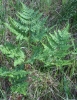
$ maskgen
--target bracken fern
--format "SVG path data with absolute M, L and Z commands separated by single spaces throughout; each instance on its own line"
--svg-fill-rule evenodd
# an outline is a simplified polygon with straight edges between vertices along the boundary
M 9 16 L 8 22 L 10 23 L 5 23 L 6 27 L 10 30 L 11 34 L 12 32 L 14 37 L 15 36 L 16 41 L 12 43 L 12 41 L 5 41 L 5 43 L 0 45 L 0 50 L 7 58 L 11 58 L 14 62 L 13 66 L 15 67 L 11 70 L 12 67 L 8 69 L 10 70 L 2 70 L 4 69 L 0 68 L 0 76 L 1 78 L 8 77 L 8 78 L 12 85 L 11 88 L 12 92 L 15 93 L 13 92 L 19 93 L 25 95 L 26 95 L 27 82 L 25 82 L 26 78 L 26 76 L 25 78 L 27 72 L 21 69 L 20 66 L 22 66 L 22 64 L 26 63 L 28 58 L 26 58 L 26 55 L 28 51 L 31 51 L 32 53 L 33 54 L 35 50 L 32 50 L 33 48 L 35 49 L 36 45 L 38 48 L 39 46 L 41 43 L 41 42 L 46 35 L 47 31 L 48 31 L 46 27 L 45 28 L 45 23 L 47 18 L 42 18 L 42 14 L 38 14 L 40 13 L 37 11 L 36 12 L 33 10 L 28 8 L 22 4 L 22 8 L 20 13 L 19 11 L 17 14 L 17 20 L 15 20 L 10 17 Z M 17 66 L 19 67 L 19 70 L 16 70 Z M 25 52 L 26 50 L 26 54 Z
M 22 4 L 22 8 L 21 12 L 18 12 L 17 14 L 18 20 L 15 20 L 10 17 L 9 20 L 9 24 L 7 23 L 5 23 L 6 27 L 16 36 L 16 40 L 17 44 L 13 45 L 15 44 L 9 43 L 11 45 L 7 45 L 7 43 L 5 43 L 5 46 L 3 45 L 2 44 L 0 49 L 2 53 L 13 59 L 14 59 L 14 66 L 18 66 L 17 65 L 22 63 L 24 61 L 25 57 L 25 56 L 21 48 L 24 47 L 22 48 L 26 48 L 27 51 L 30 51 L 32 47 L 33 47 L 39 44 L 46 35 L 47 31 L 48 31 L 46 27 L 45 28 L 45 23 L 47 18 L 42 18 L 42 14 L 38 14 L 40 13 L 37 11 L 36 12 L 33 10 L 28 8 Z
M 49 35 L 47 35 L 47 40 L 48 42 L 46 44 L 42 43 L 42 44 L 44 48 L 42 52 L 40 53 L 42 54 L 40 54 L 35 58 L 38 59 L 44 63 L 45 63 L 45 66 L 51 66 L 49 67 L 54 66 L 60 69 L 61 68 L 64 66 L 69 65 L 67 66 L 71 65 L 71 60 L 70 55 L 72 54 L 72 50 L 69 48 L 72 48 L 71 36 L 69 32 L 68 31 L 68 24 L 67 27 L 60 31 L 59 29 L 56 33 L 55 31 L 54 34 L 49 33 Z
M 38 14 L 40 13 L 37 11 L 36 12 L 32 9 L 27 8 L 27 7 L 22 4 L 22 11 L 17 13 L 17 18 L 18 16 L 19 21 L 16 21 L 11 18 L 10 17 L 9 23 L 10 21 L 10 25 L 6 24 L 6 25 L 10 30 L 10 31 L 16 35 L 16 39 L 21 41 L 22 40 L 27 40 L 27 42 L 37 42 L 41 40 L 45 34 L 47 30 L 44 25 L 45 25 L 46 18 L 43 18 L 42 20 L 42 14 Z

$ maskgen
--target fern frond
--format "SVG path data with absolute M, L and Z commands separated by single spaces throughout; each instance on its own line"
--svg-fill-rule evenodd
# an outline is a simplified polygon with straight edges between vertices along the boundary
M 1 52 L 4 54 L 8 57 L 12 58 L 14 61 L 14 66 L 16 66 L 24 62 L 25 56 L 22 50 L 20 49 L 22 48 L 16 47 L 13 45 L 9 43 L 5 44 L 7 45 L 1 45 L 0 48 Z
M 16 39 L 21 41 L 22 40 L 26 40 L 28 43 L 28 41 L 32 43 L 34 42 L 34 43 L 39 41 L 42 40 L 42 39 L 45 35 L 47 32 L 47 28 L 45 27 L 45 23 L 47 19 L 48 18 L 42 18 L 42 13 L 39 14 L 39 11 L 35 11 L 32 9 L 30 9 L 22 4 L 22 11 L 17 13 L 18 20 L 17 21 L 11 18 L 9 20 L 10 25 L 6 23 L 5 24 L 10 31 L 16 35 Z
M 54 65 L 57 66 L 61 66 L 61 67 L 65 65 L 70 65 L 71 64 L 71 60 L 67 59 L 66 61 L 66 57 L 70 55 L 72 52 L 70 50 L 71 46 L 72 48 L 71 41 L 70 36 L 71 38 L 71 36 L 67 29 L 67 28 L 62 29 L 64 30 L 59 30 L 56 32 L 53 33 L 55 34 L 50 34 L 50 32 L 47 36 L 47 42 L 48 40 L 47 44 L 42 44 L 44 48 L 44 49 L 40 55 L 41 55 L 42 60 L 45 64 L 45 66 L 50 66 Z
M 8 77 L 9 82 L 11 83 L 11 87 L 10 88 L 13 93 L 20 93 L 24 95 L 26 95 L 27 88 L 28 86 L 28 82 L 25 82 L 25 80 L 26 76 L 30 73 L 21 69 L 22 70 L 18 70 L 14 69 L 9 70 L 4 67 L 5 68 L 1 67 L 0 70 L 0 78 Z

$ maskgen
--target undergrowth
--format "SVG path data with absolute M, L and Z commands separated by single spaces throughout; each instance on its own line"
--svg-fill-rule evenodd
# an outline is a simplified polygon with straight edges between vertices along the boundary
M 76 93 L 77 93 L 76 82 L 77 81 L 75 77 L 76 77 L 77 53 L 77 48 L 75 44 L 74 39 L 69 31 L 70 27 L 69 23 L 63 28 L 59 30 L 59 29 L 53 32 L 52 29 L 54 27 L 47 27 L 47 17 L 44 17 L 43 13 L 40 13 L 38 10 L 36 11 L 30 8 L 29 8 L 22 3 L 21 4 L 21 10 L 16 13 L 15 19 L 11 17 L 8 18 L 8 22 L 4 23 L 4 25 L 10 32 L 12 39 L 13 37 L 12 42 L 10 38 L 6 39 L 6 37 L 4 43 L 2 40 L 0 43 L 0 58 L 1 62 L 0 67 L 0 91 L 1 99 L 3 98 L 6 100 L 13 99 L 18 98 L 16 99 L 27 100 L 64 100 L 73 99 L 77 98 Z M 62 13 L 64 17 L 63 16 L 61 20 L 58 21 L 65 21 L 72 18 L 74 15 L 73 13 L 73 16 L 71 14 L 67 15 L 67 14 L 60 12 Z M 47 9 L 43 9 L 49 13 L 51 3 L 50 0 L 48 2 Z M 67 3 L 63 2 L 64 7 L 65 7 Z M 70 2 L 69 6 L 71 6 L 71 3 L 76 2 L 72 1 L 74 2 Z M 4 31 L 3 34 L 5 33 L 5 37 L 7 35 Z M 42 5 L 43 1 L 41 1 Z M 69 12 L 70 8 L 67 13 Z M 75 9 L 71 10 L 74 11 Z

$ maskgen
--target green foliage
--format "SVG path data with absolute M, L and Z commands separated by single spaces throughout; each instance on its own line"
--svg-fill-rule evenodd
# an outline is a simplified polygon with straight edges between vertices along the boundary
M 64 87 L 64 89 L 66 96 L 67 98 L 67 96 L 71 97 L 71 93 L 70 90 L 71 92 L 70 88 L 71 84 L 69 80 L 67 80 L 67 79 L 64 75 L 63 81 L 64 85 L 63 83 Z
M 71 90 L 70 92 L 70 87 L 71 86 L 67 87 L 70 82 L 69 82 L 65 76 L 65 74 L 68 74 L 68 76 L 70 72 L 72 77 L 75 73 L 73 72 L 76 72 L 76 68 L 77 62 L 76 64 L 77 54 L 77 48 L 75 47 L 73 38 L 72 38 L 70 33 L 68 32 L 69 26 L 68 24 L 64 29 L 60 30 L 54 31 L 54 33 L 49 33 L 49 29 L 50 28 L 46 27 L 46 22 L 47 18 L 44 18 L 43 14 L 41 12 L 39 15 L 39 11 L 34 11 L 34 10 L 29 8 L 23 4 L 20 5 L 20 1 L 18 2 L 17 0 L 15 1 L 10 1 L 11 3 L 9 4 L 15 4 L 17 1 L 17 9 L 19 9 L 19 4 L 21 8 L 19 13 L 18 11 L 15 17 L 17 17 L 15 19 L 11 18 L 14 16 L 8 18 L 8 23 L 5 23 L 5 26 L 9 29 L 12 34 L 11 38 L 13 35 L 14 39 L 13 41 L 8 40 L 8 42 L 1 42 L 0 49 L 1 53 L 4 54 L 4 58 L 6 56 L 7 63 L 8 61 L 9 63 L 9 67 L 8 64 L 4 65 L 8 67 L 8 69 L 5 69 L 5 67 L 2 68 L 1 66 L 0 71 L 0 78 L 4 79 L 8 78 L 8 79 L 11 84 L 10 88 L 12 93 L 17 93 L 25 95 L 27 94 L 28 82 L 34 82 L 32 83 L 34 84 L 31 83 L 31 87 L 28 89 L 33 89 L 31 90 L 33 91 L 29 90 L 33 94 L 34 98 L 36 98 L 35 95 L 36 94 L 38 98 L 39 94 L 42 94 L 42 92 L 39 93 L 39 90 L 40 91 L 45 88 L 45 89 L 49 88 L 50 90 L 49 92 L 51 95 L 54 94 L 54 93 L 51 94 L 51 89 L 53 90 L 50 85 L 51 83 L 52 85 L 52 81 L 50 78 L 51 76 L 48 78 L 45 77 L 45 80 L 43 80 L 44 78 L 43 77 L 41 78 L 39 73 L 35 72 L 33 72 L 30 76 L 29 70 L 33 71 L 31 70 L 33 69 L 29 69 L 29 67 L 32 67 L 31 65 L 36 66 L 42 66 L 42 68 L 55 69 L 59 69 L 57 72 L 57 73 L 52 70 L 54 75 L 56 73 L 57 75 L 61 80 L 63 87 L 61 87 L 61 88 L 65 95 L 68 95 L 70 98 Z M 76 17 L 76 1 L 74 0 L 68 4 L 70 5 L 68 7 L 67 2 L 66 0 L 62 0 L 63 2 L 63 12 L 61 12 L 62 16 L 62 19 L 59 21 L 66 21 L 72 18 L 75 18 L 76 21 Z M 41 5 L 43 5 L 42 8 L 47 12 L 45 13 L 49 13 L 52 1 L 50 0 L 40 0 Z M 13 66 L 10 66 L 10 62 L 8 60 L 9 57 L 11 61 L 13 61 Z M 22 64 L 26 64 L 26 67 L 28 67 L 28 68 L 21 68 L 22 66 Z M 29 73 L 30 77 L 27 78 L 27 74 Z M 2 17 L 4 13 L 1 14 L 0 17 Z M 36 91 L 33 93 L 34 89 Z M 16 66 L 13 68 L 11 67 Z M 66 4 L 67 5 L 67 9 L 66 6 Z M 46 90 L 47 93 L 46 96 L 48 93 Z M 44 6 L 43 4 L 44 2 Z M 27 71 L 28 69 L 28 73 Z M 60 73 L 60 77 L 59 75 Z
M 67 3 L 69 1 L 67 0 L 62 0 L 62 3 L 63 5 Z
M 61 9 L 59 15 L 60 15 L 59 18 L 58 22 L 61 23 L 63 23 L 64 21 L 64 23 L 68 21 L 70 22 L 71 29 L 72 31 L 76 31 L 77 27 L 77 23 L 76 25 L 77 21 L 77 0 L 68 0 L 67 3 L 64 4 Z M 66 0 L 64 0 L 64 1 L 65 1 Z
M 20 82 L 20 83 L 16 85 L 15 83 L 15 85 L 11 87 L 12 93 L 15 93 L 24 94 L 22 95 L 26 96 L 28 87 L 28 83 L 27 83 L 23 81 L 24 82 Z
M 23 77 L 27 75 L 28 73 L 26 71 L 22 70 L 15 70 L 17 69 L 13 70 L 15 69 L 9 70 L 5 67 L 2 68 L 1 66 L 0 71 L 0 77 L 8 77 L 13 79 L 16 78 L 18 79 Z M 11 81 L 11 80 L 10 79 L 10 81 Z
M 21 49 L 22 47 L 29 51 L 30 51 L 31 49 L 34 54 L 34 50 L 32 50 L 32 48 L 35 49 L 33 48 L 37 46 L 35 45 L 39 46 L 41 41 L 43 40 L 46 35 L 47 31 L 48 33 L 48 28 L 45 27 L 46 19 L 48 18 L 42 18 L 42 13 L 39 14 L 39 11 L 36 11 L 36 12 L 32 9 L 27 8 L 27 7 L 22 4 L 22 8 L 21 12 L 18 12 L 17 14 L 18 20 L 15 20 L 11 18 L 9 18 L 9 24 L 7 23 L 5 23 L 6 27 L 16 36 L 16 41 L 19 43 L 14 45 L 13 43 L 14 46 L 13 47 L 11 43 L 10 45 L 5 44 L 5 46 L 2 45 L 0 49 L 2 52 L 4 54 L 13 59 L 14 59 L 14 66 L 18 65 L 24 62 L 25 57 L 26 59 L 25 55 Z
M 14 66 L 16 66 L 14 70 L 13 68 L 12 71 L 9 67 L 9 70 L 0 69 L 0 77 L 4 78 L 8 77 L 8 78 L 11 83 L 11 87 L 10 87 L 12 92 L 15 93 L 13 92 L 21 94 L 26 95 L 27 87 L 28 87 L 28 83 L 24 81 L 27 79 L 25 77 L 27 72 L 19 68 L 19 70 L 16 69 L 18 65 L 20 68 L 21 64 L 28 62 L 26 60 L 25 62 L 26 55 L 25 51 L 27 50 L 27 52 L 31 50 L 32 50 L 32 54 L 34 50 L 31 49 L 39 45 L 40 45 L 41 42 L 46 35 L 47 31 L 48 31 L 46 27 L 45 28 L 45 23 L 47 18 L 42 18 L 42 14 L 39 14 L 39 11 L 36 11 L 36 12 L 33 10 L 28 8 L 22 4 L 22 8 L 20 13 L 19 11 L 17 14 L 18 20 L 15 20 L 10 17 L 9 20 L 8 18 L 9 23 L 5 23 L 6 27 L 11 31 L 9 32 L 12 32 L 16 38 L 15 42 L 9 41 L 10 42 L 5 41 L 5 43 L 0 45 L 0 50 L 7 58 L 11 58 L 14 62 Z
M 65 65 L 71 65 L 71 62 L 68 58 L 67 60 L 67 55 L 68 57 L 71 53 L 71 51 L 69 51 L 72 46 L 70 43 L 71 43 L 70 38 L 71 36 L 69 32 L 68 31 L 68 25 L 67 27 L 60 31 L 59 29 L 58 32 L 54 32 L 54 34 L 50 34 L 49 32 L 49 35 L 47 37 L 47 42 L 48 40 L 47 44 L 42 43 L 42 44 L 44 48 L 44 49 L 40 55 L 35 58 L 38 59 L 45 63 L 45 66 L 50 66 L 55 65 L 55 66 L 60 68 L 61 67 Z
M 47 30 L 44 25 L 45 25 L 45 20 L 47 19 L 43 18 L 42 20 L 42 14 L 38 14 L 40 13 L 37 11 L 36 12 L 33 10 L 28 8 L 22 4 L 22 11 L 20 12 L 18 12 L 17 16 L 19 20 L 20 21 L 16 21 L 11 18 L 10 17 L 9 23 L 10 21 L 10 25 L 6 24 L 6 25 L 10 30 L 10 31 L 16 35 L 16 39 L 19 40 L 27 40 L 25 41 L 29 42 L 33 43 L 34 41 L 34 43 L 40 41 L 44 36 Z
M 71 18 L 77 14 L 76 10 L 77 6 L 76 7 L 77 1 L 77 0 L 71 0 L 69 1 L 63 6 L 61 15 L 63 20 L 67 21 L 67 20 Z
M 2 0 L 0 0 L 0 21 L 3 21 L 5 16 L 5 10 L 2 4 Z
M 6 43 L 5 45 L 1 45 L 0 48 L 1 52 L 7 56 L 8 57 L 12 58 L 14 61 L 14 66 L 16 66 L 22 63 L 23 61 L 24 63 L 25 56 L 22 50 L 20 49 L 22 48 L 16 47 L 12 44 L 10 43 Z M 20 56 L 20 54 L 21 54 L 21 55 Z
M 11 87 L 11 92 L 16 93 L 17 93 L 21 94 L 26 95 L 27 88 L 28 86 L 28 82 L 26 82 L 26 76 L 28 73 L 28 72 L 21 69 L 22 70 L 13 69 L 9 70 L 4 67 L 5 68 L 0 68 L 0 78 L 5 78 L 3 79 L 8 78 L 9 81 L 11 85 L 10 89 Z

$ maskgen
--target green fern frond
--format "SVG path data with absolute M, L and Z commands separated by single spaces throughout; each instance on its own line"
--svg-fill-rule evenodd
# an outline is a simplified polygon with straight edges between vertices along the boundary
M 47 44 L 42 43 L 42 44 L 44 48 L 44 49 L 40 55 L 40 57 L 38 57 L 36 58 L 40 60 L 40 58 L 41 56 L 42 60 L 45 64 L 45 66 L 53 66 L 51 65 L 60 66 L 58 67 L 62 66 L 61 67 L 65 65 L 70 65 L 71 64 L 71 60 L 70 59 L 66 59 L 66 57 L 70 55 L 72 52 L 71 53 L 70 49 L 72 46 L 70 37 L 71 37 L 70 33 L 68 32 L 68 28 L 67 27 L 62 30 L 58 30 L 57 32 L 54 32 L 54 34 L 50 34 L 50 32 L 47 36 L 47 42 L 48 40 Z
M 12 70 L 14 69 L 11 70 L 5 69 L 1 67 L 0 70 L 0 77 L 8 77 L 13 79 L 16 78 L 18 79 L 24 77 L 29 73 L 23 70 Z
M 9 43 L 5 44 L 7 45 L 1 45 L 0 48 L 1 52 L 7 56 L 8 57 L 12 58 L 14 61 L 14 66 L 16 66 L 22 63 L 23 61 L 24 63 L 25 56 L 22 50 L 20 49 L 22 48 L 16 47 L 13 45 Z
M 1 67 L 0 70 L 0 78 L 4 78 L 8 77 L 9 82 L 11 83 L 11 87 L 9 88 L 11 88 L 11 92 L 16 93 L 20 93 L 24 95 L 26 95 L 27 88 L 28 86 L 28 82 L 25 82 L 26 76 L 30 73 L 21 69 L 22 70 L 18 70 L 14 69 L 9 70 L 4 67 Z
M 42 13 L 39 14 L 39 11 L 35 11 L 32 9 L 27 8 L 27 7 L 22 4 L 22 11 L 17 13 L 18 20 L 16 22 L 14 19 L 10 18 L 9 21 L 10 25 L 6 23 L 5 24 L 10 31 L 16 35 L 16 39 L 21 41 L 22 40 L 27 40 L 25 41 L 33 43 L 34 41 L 34 43 L 39 41 L 42 40 L 42 39 L 45 35 L 47 32 L 47 28 L 45 27 L 45 23 L 47 19 L 48 18 L 42 18 Z
M 22 63 L 23 62 L 24 62 L 25 57 L 23 51 L 22 52 L 21 47 L 22 43 L 24 45 L 25 43 L 25 47 L 29 49 L 27 50 L 30 50 L 36 46 L 37 45 L 38 47 L 40 42 L 41 43 L 44 38 L 44 36 L 45 38 L 48 31 L 48 28 L 45 27 L 45 25 L 47 18 L 42 18 L 42 15 L 44 14 L 40 13 L 38 12 L 40 11 L 34 11 L 34 10 L 29 8 L 23 4 L 22 5 L 21 12 L 18 12 L 17 14 L 17 18 L 18 16 L 17 20 L 15 20 L 10 17 L 9 16 L 8 22 L 10 23 L 5 23 L 6 26 L 10 31 L 12 33 L 16 36 L 16 42 L 19 44 L 14 44 L 16 45 L 12 48 L 10 48 L 6 43 L 6 47 L 4 44 L 4 46 L 2 45 L 1 49 L 0 49 L 2 53 L 6 55 L 14 60 L 14 66 L 15 66 Z M 34 53 L 34 50 L 31 52 Z

